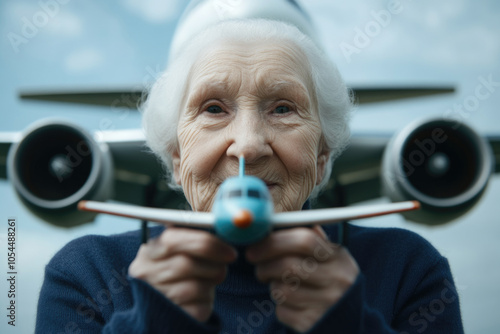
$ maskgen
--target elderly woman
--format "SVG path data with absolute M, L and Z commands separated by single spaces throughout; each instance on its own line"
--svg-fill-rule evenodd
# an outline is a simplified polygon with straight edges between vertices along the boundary
M 39 304 L 37 331 L 41 333 L 91 333 L 294 333 L 462 333 L 458 299 L 446 259 L 417 235 L 401 230 L 352 227 L 349 250 L 334 243 L 338 236 L 335 228 L 317 226 L 313 228 L 292 228 L 275 231 L 263 241 L 247 247 L 233 247 L 207 231 L 173 227 L 152 229 L 150 242 L 139 246 L 137 232 L 107 237 L 89 236 L 70 243 L 48 264 Z M 336 69 L 316 45 L 294 26 L 270 20 L 239 20 L 223 22 L 209 28 L 185 45 L 153 88 L 144 107 L 144 123 L 149 146 L 165 163 L 174 186 L 181 188 L 194 211 L 211 211 L 217 189 L 225 179 L 238 173 L 238 157 L 244 155 L 247 164 L 246 173 L 263 179 L 271 192 L 276 211 L 302 210 L 328 180 L 333 162 L 347 143 L 350 96 Z

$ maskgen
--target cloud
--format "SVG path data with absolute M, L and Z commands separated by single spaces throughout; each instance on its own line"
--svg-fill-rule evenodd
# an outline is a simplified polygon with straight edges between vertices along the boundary
M 403 46 L 400 50 L 405 56 L 418 55 L 420 60 L 429 64 L 446 68 L 454 68 L 458 66 L 467 68 L 496 67 L 500 56 L 500 42 L 498 36 L 497 10 L 478 10 L 477 6 L 471 2 L 467 3 L 462 0 L 437 2 L 432 7 L 426 6 L 418 6 L 414 3 L 402 14 L 398 29 L 391 29 L 390 33 L 396 35 L 398 41 L 403 41 Z M 406 33 L 410 38 L 404 38 Z
M 69 72 L 82 72 L 94 69 L 104 64 L 104 57 L 101 51 L 93 48 L 83 48 L 85 49 L 80 49 L 69 54 L 64 61 L 64 65 L 65 69 Z
M 6 21 L 6 25 L 12 28 L 15 33 L 22 33 L 22 28 L 29 22 L 35 29 L 57 35 L 71 36 L 72 37 L 82 32 L 82 23 L 79 17 L 70 12 L 67 6 L 56 1 L 52 2 L 21 2 L 7 2 L 2 10 L 9 15 L 3 15 L 2 19 Z
M 500 43 L 498 39 L 498 33 L 492 31 L 484 26 L 468 26 L 455 33 L 449 35 L 447 40 L 444 40 L 439 43 L 434 43 L 433 47 L 425 55 L 426 60 L 432 62 L 450 67 L 462 66 L 473 67 L 481 66 L 490 67 L 496 67 L 500 56 Z
M 131 12 L 140 16 L 146 20 L 152 23 L 162 23 L 173 19 L 178 17 L 180 8 L 181 0 L 173 0 L 169 1 L 161 0 L 124 0 L 124 4 L 125 8 Z
M 475 69 L 479 68 L 496 67 L 500 56 L 500 40 L 498 36 L 497 10 L 490 5 L 479 8 L 474 3 L 461 0 L 444 0 L 430 5 L 408 1 L 401 1 L 400 12 L 392 14 L 385 25 L 381 26 L 377 14 L 389 8 L 387 3 L 355 0 L 347 3 L 329 5 L 325 2 L 316 2 L 310 8 L 323 38 L 327 52 L 341 65 L 355 64 L 359 67 L 406 60 L 407 64 L 424 65 L 428 68 L 440 68 L 451 72 L 458 67 Z M 353 53 L 346 52 L 345 43 L 357 47 L 357 51 Z M 378 24 L 379 30 L 374 34 L 372 28 Z M 369 37 L 360 38 L 360 31 Z M 358 41 L 364 41 L 363 45 Z
M 69 37 L 75 37 L 81 35 L 83 32 L 81 19 L 79 17 L 68 11 L 61 11 L 51 20 L 47 26 L 46 31 L 52 34 Z

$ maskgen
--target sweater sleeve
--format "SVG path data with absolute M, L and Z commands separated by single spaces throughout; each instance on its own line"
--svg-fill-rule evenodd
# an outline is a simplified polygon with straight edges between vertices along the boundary
M 64 263 L 68 270 L 61 270 L 61 263 L 56 256 L 46 268 L 45 277 L 39 298 L 35 333 L 135 333 L 191 333 L 214 334 L 219 332 L 220 326 L 218 318 L 214 315 L 205 323 L 198 322 L 144 281 L 129 277 L 123 277 L 124 285 L 118 285 L 114 280 L 99 279 L 97 274 L 86 270 L 79 270 L 77 275 L 73 274 L 70 264 Z
M 133 308 L 120 312 L 115 312 L 111 318 L 103 328 L 102 333 L 176 333 L 199 333 L 214 334 L 219 332 L 219 322 L 216 316 L 212 316 L 207 323 L 198 322 L 162 295 L 156 290 L 148 284 L 138 279 L 129 278 L 131 285 L 134 302 Z
M 377 310 L 368 305 L 365 295 L 365 277 L 360 273 L 355 283 L 347 292 L 341 300 L 328 311 L 307 334 L 346 333 L 402 334 L 418 333 L 438 334 L 459 334 L 463 333 L 458 297 L 446 259 L 442 258 L 438 263 L 429 270 L 411 294 L 399 297 L 405 300 L 400 308 L 394 310 L 393 318 L 390 322 Z

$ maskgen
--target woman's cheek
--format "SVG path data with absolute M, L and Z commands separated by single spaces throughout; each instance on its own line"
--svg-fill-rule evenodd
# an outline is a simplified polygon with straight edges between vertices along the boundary
M 315 169 L 318 157 L 318 150 L 321 133 L 316 127 L 306 126 L 298 129 L 294 132 L 286 136 L 282 136 L 279 142 L 283 143 L 283 149 L 283 159 L 291 175 L 309 175 L 313 168 Z
M 284 210 L 300 210 L 303 204 L 307 199 L 312 191 L 316 183 L 318 156 L 318 148 L 320 140 L 320 131 L 314 126 L 299 129 L 294 135 L 287 138 L 283 138 L 282 142 L 287 143 L 286 149 L 282 150 L 281 154 L 284 163 L 287 167 L 289 177 L 288 181 L 283 190 L 282 197 L 279 205 Z
M 187 161 L 185 160 L 181 168 L 181 176 L 184 195 L 194 211 L 210 211 L 215 198 L 217 187 L 216 183 L 209 177 L 201 177 L 200 175 L 203 171 L 197 170 L 198 166 L 190 161 L 188 156 Z
M 184 124 L 179 127 L 178 133 L 180 149 L 180 167 L 181 183 L 185 195 L 193 210 L 198 211 L 210 211 L 212 206 L 220 177 L 214 170 L 224 153 L 224 135 L 219 133 L 213 133 L 213 131 L 207 131 L 194 122 L 188 125 Z

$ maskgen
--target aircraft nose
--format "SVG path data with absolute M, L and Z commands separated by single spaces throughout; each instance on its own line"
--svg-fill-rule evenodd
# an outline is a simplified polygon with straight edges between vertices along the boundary
M 251 212 L 248 210 L 240 210 L 237 214 L 233 216 L 233 224 L 237 227 L 242 229 L 247 228 L 251 225 L 253 220 L 253 216 Z

